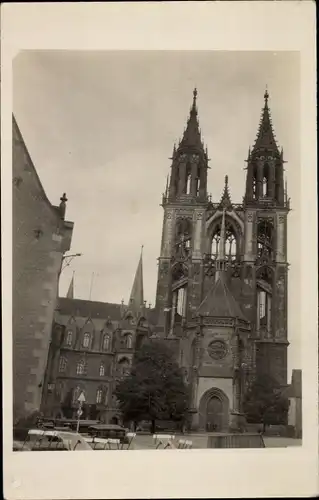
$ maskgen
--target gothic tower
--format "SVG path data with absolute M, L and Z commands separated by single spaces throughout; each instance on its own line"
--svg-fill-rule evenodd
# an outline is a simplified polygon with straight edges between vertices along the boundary
M 205 211 L 207 204 L 207 173 L 209 160 L 207 152 L 204 148 L 199 127 L 197 105 L 197 89 L 193 90 L 193 100 L 186 128 L 177 149 L 174 145 L 171 168 L 171 172 L 162 203 L 164 210 L 163 230 L 159 264 L 156 300 L 157 322 L 162 333 L 166 336 L 174 332 L 178 334 L 186 320 L 199 306 L 202 293 L 202 262 L 204 249 L 203 244 L 203 235 L 205 228 Z
M 243 208 L 245 229 L 244 236 L 243 278 L 250 286 L 251 296 L 245 298 L 251 303 L 250 310 L 250 319 L 256 342 L 256 366 L 257 374 L 270 374 L 282 384 L 287 384 L 287 275 L 288 271 L 287 254 L 287 215 L 289 211 L 289 202 L 284 191 L 284 169 L 283 150 L 279 151 L 274 135 L 268 103 L 269 96 L 266 90 L 264 97 L 265 101 L 256 141 L 248 155 L 247 164 L 246 189 Z

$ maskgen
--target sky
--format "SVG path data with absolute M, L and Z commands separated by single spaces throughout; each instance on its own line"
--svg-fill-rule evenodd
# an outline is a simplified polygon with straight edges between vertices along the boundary
M 170 159 L 174 144 L 181 138 L 191 106 L 193 87 L 197 87 L 199 120 L 203 139 L 211 158 L 208 182 L 208 190 L 216 202 L 221 198 L 226 173 L 228 177 L 232 201 L 240 203 L 244 194 L 246 161 L 249 146 L 254 143 L 264 101 L 263 96 L 266 86 L 270 95 L 269 104 L 278 145 L 283 147 L 288 188 L 292 209 L 288 218 L 289 304 L 288 327 L 291 346 L 289 350 L 289 366 L 300 368 L 299 317 L 300 203 L 299 56 L 293 52 L 137 51 L 28 51 L 20 52 L 13 61 L 13 111 L 27 147 L 51 204 L 58 205 L 60 196 L 65 191 L 68 199 L 66 219 L 75 222 L 70 253 L 82 253 L 61 274 L 60 295 L 66 294 L 73 272 L 75 276 L 75 297 L 82 299 L 90 299 L 119 303 L 128 301 L 142 245 L 143 253 L 145 299 L 154 305 L 157 279 L 157 260 L 160 250 L 163 216 L 161 197 L 170 168 Z

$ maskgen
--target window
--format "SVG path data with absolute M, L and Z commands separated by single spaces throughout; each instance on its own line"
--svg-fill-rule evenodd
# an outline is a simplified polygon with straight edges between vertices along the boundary
M 78 362 L 76 371 L 77 375 L 83 375 L 85 372 L 85 365 L 84 361 L 80 360 L 82 361 Z
M 108 349 L 109 351 L 110 342 L 110 338 L 108 334 L 105 334 L 103 338 L 103 350 L 107 351 Z
M 186 188 L 186 194 L 190 194 L 191 192 L 191 175 L 189 174 L 187 175 Z
M 96 402 L 97 404 L 101 404 L 102 402 L 103 397 L 103 393 L 102 389 L 98 389 L 96 395 Z
M 85 333 L 83 339 L 83 347 L 88 348 L 90 344 L 90 335 L 89 333 Z
M 126 358 L 122 358 L 119 362 L 119 370 L 121 374 L 122 375 L 124 376 L 129 375 L 130 371 L 130 363 L 128 359 Z
M 237 242 L 235 232 L 231 224 L 226 220 L 225 234 L 225 238 L 224 247 L 225 257 L 228 261 L 232 261 L 236 260 L 237 256 Z M 211 248 L 211 255 L 213 260 L 216 260 L 219 255 L 219 253 L 222 249 L 220 248 L 221 230 L 221 222 L 219 222 L 215 229 L 212 239 Z
M 67 333 L 66 344 L 69 346 L 73 345 L 72 344 L 72 340 L 73 334 L 72 330 L 69 330 Z
M 125 345 L 127 349 L 131 349 L 132 347 L 132 335 L 128 334 L 125 337 Z
M 271 305 L 272 299 L 270 294 L 263 290 L 259 289 L 257 297 L 258 305 L 257 325 L 257 329 L 262 328 L 266 329 L 269 332 L 271 329 Z
M 61 357 L 59 361 L 59 372 L 61 372 L 61 373 L 66 371 L 67 364 L 67 360 L 63 357 Z
M 263 197 L 267 197 L 268 193 L 268 181 L 266 177 L 264 177 L 263 180 Z
M 258 222 L 257 233 L 257 249 L 258 257 L 265 259 L 273 257 L 273 228 L 272 221 L 264 219 Z
M 99 370 L 99 374 L 102 378 L 105 374 L 105 367 L 103 363 L 101 363 L 100 366 Z
M 176 309 L 178 314 L 183 317 L 185 316 L 186 302 L 186 288 L 184 287 L 180 288 L 179 288 L 177 292 L 177 302 Z

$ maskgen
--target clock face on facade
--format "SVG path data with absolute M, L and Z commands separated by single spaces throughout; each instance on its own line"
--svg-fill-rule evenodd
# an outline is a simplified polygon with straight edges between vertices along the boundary
M 222 359 L 226 356 L 227 352 L 227 347 L 224 341 L 215 340 L 217 341 L 212 341 L 208 346 L 208 352 L 211 358 L 217 360 Z

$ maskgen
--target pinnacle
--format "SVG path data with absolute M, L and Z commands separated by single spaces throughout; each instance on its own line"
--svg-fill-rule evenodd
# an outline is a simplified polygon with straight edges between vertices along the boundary
M 228 175 L 226 175 L 225 178 L 225 183 L 223 192 L 220 203 L 220 207 L 223 208 L 228 209 L 232 207 L 231 197 L 230 195 L 228 183 Z
M 198 93 L 196 87 L 193 92 L 193 100 L 189 116 L 186 127 L 184 130 L 183 137 L 179 145 L 180 147 L 189 146 L 194 146 L 203 150 L 203 146 L 201 138 L 201 132 L 199 127 L 197 105 L 197 97 Z
M 256 140 L 253 149 L 253 153 L 260 149 L 265 149 L 272 150 L 278 154 L 278 148 L 275 137 L 276 137 L 273 130 L 271 115 L 268 105 L 269 94 L 267 88 L 264 95 L 265 102 L 264 107 L 262 111 L 259 127 Z

